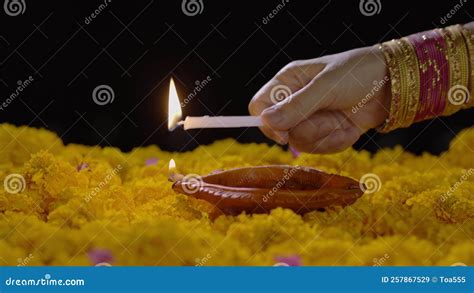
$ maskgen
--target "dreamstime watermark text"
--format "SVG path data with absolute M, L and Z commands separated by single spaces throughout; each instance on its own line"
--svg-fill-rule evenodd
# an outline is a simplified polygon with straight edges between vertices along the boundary
M 274 195 L 276 193 L 283 187 L 284 187 L 286 182 L 290 180 L 298 171 L 302 167 L 298 166 L 294 166 L 292 167 L 284 170 L 284 174 L 282 178 L 274 185 L 272 189 L 265 194 L 262 199 L 265 203 L 266 202 L 271 199 Z
M 204 256 L 205 257 L 200 258 L 196 258 L 195 261 L 196 262 L 195 266 L 204 266 L 212 257 L 213 256 L 209 253 Z
M 27 266 L 32 260 L 34 258 L 33 254 L 30 253 L 28 256 L 22 259 L 23 258 L 19 258 L 18 261 L 17 267 Z
M 209 76 L 206 77 L 206 78 L 201 81 L 197 80 L 195 82 L 195 86 L 193 89 L 184 100 L 180 103 L 182 108 L 183 108 L 197 96 L 212 80 L 213 79 Z
M 41 278 L 37 279 L 28 279 L 24 278 L 20 279 L 14 279 L 10 277 L 5 280 L 5 285 L 8 287 L 14 287 L 19 286 L 17 287 L 30 286 L 46 286 L 50 287 L 59 286 L 85 286 L 85 279 L 53 279 L 50 274 L 45 274 L 45 276 Z
M 379 258 L 374 258 L 373 261 L 373 265 L 374 267 L 378 266 L 382 266 L 390 259 L 390 255 L 386 253 L 381 257 Z
M 266 25 L 267 24 L 281 12 L 290 1 L 291 0 L 281 0 L 279 4 L 275 6 L 271 12 L 267 15 L 262 18 L 262 24 Z
M 85 17 L 84 22 L 87 25 L 89 25 L 97 16 L 103 12 L 112 1 L 113 0 L 103 0 L 103 3 L 102 3 L 89 15 Z
M 34 80 L 33 76 L 29 76 L 28 78 L 22 81 L 23 80 L 18 80 L 17 85 L 17 86 L 13 92 L 9 95 L 9 97 L 4 100 L 0 105 L 0 110 L 2 111 L 6 109 L 16 98 L 20 96 L 23 91 L 28 87 L 29 87 Z
M 373 85 L 374 85 L 369 93 L 359 102 L 354 106 L 352 108 L 352 113 L 355 114 L 362 108 L 371 100 L 373 99 L 376 93 L 380 91 L 387 82 L 389 82 L 389 78 L 388 76 L 384 76 L 384 78 L 380 80 L 375 80 L 373 81 Z
M 467 0 L 458 0 L 458 1 L 446 14 L 441 17 L 440 18 L 440 23 L 441 25 L 445 25 L 456 13 L 462 9 L 465 3 L 467 3 Z
M 87 202 L 91 201 L 104 187 L 108 185 L 108 184 L 112 179 L 114 177 L 119 173 L 122 169 L 123 168 L 121 164 L 118 164 L 114 169 L 108 170 L 106 175 L 100 183 L 88 194 L 83 199 Z
M 458 188 L 474 174 L 474 168 L 469 168 L 471 169 L 465 170 L 464 169 L 463 174 L 459 179 L 459 180 L 452 185 L 449 189 L 449 190 L 444 193 L 440 196 L 440 201 L 443 202 L 444 202 L 449 199 Z

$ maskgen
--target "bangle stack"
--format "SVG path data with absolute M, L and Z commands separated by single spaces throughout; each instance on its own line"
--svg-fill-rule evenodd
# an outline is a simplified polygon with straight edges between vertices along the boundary
M 468 89 L 470 89 L 470 94 L 468 100 L 468 102 L 463 106 L 466 108 L 474 106 L 474 52 L 474 32 L 463 27 L 462 26 L 461 31 L 466 42 L 467 48 L 468 50 L 470 74 L 469 83 Z
M 443 29 L 438 29 L 413 35 L 396 40 L 385 42 L 379 46 L 384 55 L 391 79 L 391 100 L 389 117 L 379 129 L 380 132 L 388 132 L 395 129 L 409 126 L 413 123 L 442 115 L 449 115 L 474 103 L 469 97 L 469 88 L 472 92 L 474 60 L 473 49 L 474 33 L 457 24 Z

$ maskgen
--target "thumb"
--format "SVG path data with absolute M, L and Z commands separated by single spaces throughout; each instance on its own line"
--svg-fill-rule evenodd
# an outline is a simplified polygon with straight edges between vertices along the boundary
M 307 119 L 313 113 L 320 109 L 324 108 L 324 102 L 326 99 L 327 92 L 323 90 L 323 88 L 325 83 L 322 77 L 317 77 L 317 78 L 308 83 L 306 86 L 289 96 L 284 100 L 264 110 L 261 114 L 262 121 L 271 128 L 277 130 L 288 130 L 296 126 L 302 121 Z

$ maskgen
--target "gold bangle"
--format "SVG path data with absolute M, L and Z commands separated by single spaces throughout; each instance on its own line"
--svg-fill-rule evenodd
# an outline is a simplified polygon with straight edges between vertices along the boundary
M 467 89 L 469 78 L 469 69 L 468 54 L 466 44 L 462 35 L 461 30 L 459 25 L 455 25 L 439 30 L 446 42 L 447 48 L 447 56 L 449 64 L 450 79 L 448 95 L 443 115 L 449 115 L 454 113 L 461 109 L 465 101 L 461 103 L 453 96 L 457 88 L 465 87 Z
M 383 125 L 378 128 L 378 131 L 384 133 L 388 132 L 396 128 L 395 123 L 396 125 L 397 115 L 399 111 L 400 101 L 400 72 L 398 67 L 395 53 L 393 49 L 396 45 L 396 40 L 386 42 L 382 43 L 378 48 L 382 50 L 389 72 L 390 79 L 391 85 L 391 92 L 390 109 L 389 116 L 386 120 Z
M 405 81 L 405 85 L 407 88 L 407 95 L 405 98 L 404 115 L 401 121 L 401 127 L 406 127 L 410 126 L 413 122 L 418 109 L 420 90 L 420 82 L 419 67 L 418 58 L 416 52 L 414 48 L 407 38 L 402 38 L 400 41 L 403 53 L 404 59 L 402 63 L 406 68 L 406 74 L 404 75 L 402 80 Z
M 404 114 L 407 94 L 408 89 L 405 81 L 407 72 L 405 64 L 403 58 L 403 53 L 400 40 L 396 40 L 390 44 L 393 54 L 394 54 L 395 64 L 399 73 L 399 81 L 398 79 L 400 89 L 400 93 L 398 99 L 398 108 L 396 113 L 394 113 L 395 119 L 393 127 L 396 129 L 401 127 L 402 122 L 404 118 Z
M 389 121 L 381 131 L 387 131 L 398 128 L 407 127 L 413 123 L 418 106 L 420 86 L 419 70 L 417 56 L 415 50 L 407 39 L 400 39 L 384 43 L 383 46 L 391 77 L 392 87 L 392 104 L 390 112 Z
M 468 87 L 470 94 L 468 101 L 463 107 L 466 108 L 474 106 L 474 96 L 473 98 L 474 90 L 474 32 L 471 31 L 465 28 L 466 27 L 461 27 L 461 33 L 462 33 L 465 40 L 466 45 L 468 49 L 469 68 L 470 76 Z

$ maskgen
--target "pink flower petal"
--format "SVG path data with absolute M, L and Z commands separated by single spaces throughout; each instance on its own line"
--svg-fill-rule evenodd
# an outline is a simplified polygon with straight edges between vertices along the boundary
M 275 260 L 279 263 L 283 263 L 288 265 L 289 266 L 300 266 L 303 264 L 299 255 L 291 255 L 289 256 L 279 256 L 275 257 Z
M 289 149 L 292 154 L 294 158 L 298 158 L 300 156 L 300 152 L 298 151 L 294 148 L 290 146 Z
M 155 165 L 157 164 L 158 160 L 157 158 L 150 158 L 146 160 L 145 163 L 146 166 Z
M 96 249 L 89 250 L 88 254 L 89 258 L 94 265 L 101 263 L 112 263 L 114 259 L 112 254 L 109 250 L 105 249 Z
M 76 169 L 78 172 L 89 167 L 89 164 L 87 163 L 80 163 L 76 168 Z

